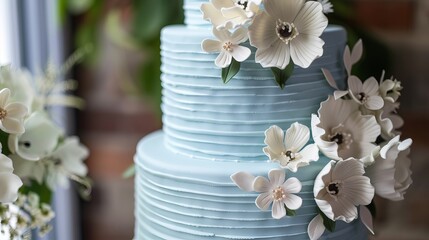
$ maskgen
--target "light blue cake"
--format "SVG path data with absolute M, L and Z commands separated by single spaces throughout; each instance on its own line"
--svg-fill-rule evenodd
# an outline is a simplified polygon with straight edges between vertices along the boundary
M 212 37 L 210 25 L 203 20 L 199 7 L 204 0 L 187 0 L 184 5 L 187 26 L 171 26 L 163 29 L 161 39 L 163 103 L 163 129 L 146 137 L 139 143 L 135 160 L 136 165 L 135 192 L 135 240 L 170 239 L 200 240 L 205 239 L 258 239 L 262 240 L 287 239 L 308 239 L 307 226 L 317 213 L 317 209 L 313 194 L 313 183 L 316 176 L 329 160 L 324 157 L 295 173 L 287 172 L 288 177 L 295 176 L 302 182 L 303 188 L 299 195 L 304 201 L 295 218 L 287 217 L 280 220 L 273 219 L 270 211 L 261 211 L 254 205 L 257 194 L 242 191 L 230 179 L 231 175 L 239 171 L 249 172 L 256 176 L 266 176 L 269 170 L 279 166 L 275 163 L 270 163 L 262 150 L 264 146 L 264 131 L 274 124 L 286 129 L 296 121 L 309 126 L 311 114 L 316 113 L 320 105 L 333 91 L 324 78 L 320 68 L 328 68 L 336 79 L 344 79 L 337 83 L 340 87 L 345 85 L 345 71 L 342 65 L 342 56 L 346 41 L 346 34 L 343 28 L 329 25 L 322 36 L 325 43 L 323 56 L 315 61 L 308 69 L 295 68 L 294 73 L 283 90 L 277 86 L 269 69 L 265 69 L 254 62 L 254 55 L 242 64 L 241 71 L 227 85 L 222 82 L 220 70 L 213 63 L 216 55 L 204 53 L 201 49 L 201 40 Z M 367 239 L 367 233 L 359 221 L 348 224 L 338 222 L 335 233 L 324 233 L 322 239 Z

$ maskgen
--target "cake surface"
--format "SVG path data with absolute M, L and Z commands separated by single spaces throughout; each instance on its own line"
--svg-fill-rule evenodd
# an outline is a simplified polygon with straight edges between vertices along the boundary
M 135 157 L 136 169 L 135 214 L 136 218 L 135 239 L 187 239 L 191 240 L 208 239 L 258 239 L 262 240 L 299 239 L 309 239 L 308 224 L 319 213 L 313 192 L 315 176 L 329 163 L 330 159 L 323 157 L 296 172 L 286 171 L 287 177 L 296 177 L 302 184 L 302 191 L 297 194 L 303 201 L 295 216 L 273 219 L 270 211 L 261 211 L 255 204 L 257 193 L 244 191 L 237 187 L 231 179 L 232 174 L 242 171 L 248 172 L 256 176 L 266 176 L 271 169 L 278 168 L 278 163 L 271 162 L 262 150 L 266 146 L 263 133 L 273 124 L 285 129 L 295 122 L 311 127 L 311 114 L 316 113 L 321 103 L 335 90 L 328 84 L 320 68 L 329 69 L 338 86 L 343 89 L 346 85 L 346 73 L 342 60 L 346 39 L 345 30 L 338 26 L 329 26 L 321 36 L 324 42 L 324 54 L 306 69 L 296 66 L 293 74 L 284 89 L 280 89 L 274 80 L 270 69 L 264 68 L 254 62 L 255 54 L 241 64 L 241 71 L 226 85 L 221 80 L 221 70 L 213 64 L 217 55 L 205 53 L 201 48 L 201 41 L 212 37 L 211 25 L 202 18 L 200 5 L 207 0 L 186 0 L 184 5 L 187 26 L 170 26 L 163 29 L 161 37 L 162 75 L 162 93 L 163 129 L 146 137 L 139 143 Z M 326 232 L 320 239 L 367 239 L 367 233 L 360 220 L 349 223 L 338 222 L 334 233 Z

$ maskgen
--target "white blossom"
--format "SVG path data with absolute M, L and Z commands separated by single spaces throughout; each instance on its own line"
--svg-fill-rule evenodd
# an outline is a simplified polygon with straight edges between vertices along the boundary
M 363 82 L 355 76 L 351 76 L 348 78 L 349 92 L 350 96 L 358 103 L 366 108 L 370 110 L 378 110 L 382 108 L 384 104 L 383 98 L 379 95 L 379 86 L 377 80 L 373 77 L 370 78 Z
M 240 28 L 236 30 L 232 33 L 225 29 L 217 29 L 213 28 L 213 33 L 217 38 L 218 40 L 209 39 L 205 39 L 202 43 L 202 49 L 206 52 L 210 53 L 215 52 L 220 52 L 219 56 L 216 58 L 215 63 L 219 68 L 224 68 L 230 65 L 233 57 L 237 62 L 242 62 L 250 56 L 251 52 L 249 48 L 238 45 L 244 42 L 248 39 L 247 32 L 246 28 Z
M 0 153 L 0 203 L 9 203 L 14 201 L 17 200 L 18 196 L 18 191 L 19 189 L 22 185 L 23 184 L 20 178 L 12 172 L 14 171 L 12 161 L 8 157 L 3 154 Z
M 396 201 L 403 200 L 407 189 L 412 183 L 411 175 L 412 173 L 410 169 L 411 161 L 409 155 L 412 142 L 411 138 L 400 142 L 400 136 L 397 136 L 391 140 L 381 149 L 379 157 L 375 160 L 374 164 L 368 167 L 366 174 L 371 180 L 371 183 L 374 185 L 376 194 L 384 198 Z
M 332 161 L 327 164 L 318 175 L 316 178 L 314 186 L 314 195 L 316 203 L 322 212 L 330 219 L 334 221 L 341 220 L 349 223 L 358 217 L 357 205 L 369 205 L 374 197 L 374 188 L 371 184 L 369 178 L 362 175 L 365 173 L 363 164 L 353 158 L 342 161 Z
M 310 138 L 310 131 L 308 127 L 296 122 L 287 130 L 285 135 L 283 130 L 277 126 L 271 126 L 265 133 L 265 143 L 268 146 L 263 149 L 265 154 L 269 157 L 271 161 L 278 161 L 282 168 L 287 168 L 293 172 L 297 171 L 299 167 L 308 166 L 310 161 L 317 161 L 319 158 L 318 149 L 315 144 L 310 144 L 306 146 Z
M 249 28 L 249 35 L 251 45 L 257 48 L 256 55 L 256 62 L 260 63 L 263 67 L 276 67 L 284 70 L 291 60 L 297 65 L 303 68 L 307 68 L 317 58 L 323 55 L 323 48 L 324 42 L 320 37 L 325 28 L 327 27 L 328 21 L 326 17 L 323 13 L 322 5 L 318 2 L 301 0 L 272 0 L 264 2 L 265 11 L 256 16 L 252 24 Z
M 327 14 L 332 13 L 334 12 L 332 3 L 328 0 L 317 0 L 318 2 L 322 4 L 323 10 L 324 13 Z
M 23 125 L 24 117 L 27 115 L 28 111 L 27 107 L 21 103 L 15 102 L 10 102 L 10 98 L 11 92 L 8 88 L 3 88 L 5 89 L 0 90 L 0 128 L 4 131 L 8 133 L 15 134 L 19 134 L 24 132 L 25 130 Z

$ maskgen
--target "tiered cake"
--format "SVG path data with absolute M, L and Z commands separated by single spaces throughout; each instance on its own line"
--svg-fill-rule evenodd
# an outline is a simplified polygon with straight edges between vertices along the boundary
M 205 53 L 201 48 L 201 41 L 213 37 L 211 26 L 203 18 L 199 7 L 206 0 L 185 0 L 184 7 L 186 19 L 186 26 L 170 26 L 163 29 L 161 39 L 163 103 L 163 129 L 146 137 L 139 143 L 135 160 L 136 165 L 135 194 L 135 236 L 135 240 L 174 239 L 262 239 L 266 240 L 283 239 L 309 239 L 307 230 L 310 221 L 319 213 L 313 191 L 314 179 L 330 160 L 325 156 L 294 173 L 287 170 L 287 177 L 296 177 L 302 184 L 302 189 L 297 195 L 302 198 L 302 206 L 296 212 L 296 216 L 274 220 L 270 211 L 262 211 L 254 204 L 258 193 L 244 191 L 237 187 L 231 179 L 232 174 L 244 171 L 256 176 L 266 176 L 271 169 L 278 168 L 278 163 L 271 162 L 262 150 L 265 146 L 264 133 L 272 124 L 287 130 L 295 121 L 310 127 L 312 114 L 317 112 L 321 103 L 334 91 L 322 73 L 321 68 L 329 69 L 339 88 L 346 88 L 346 73 L 343 62 L 343 54 L 346 43 L 346 34 L 343 28 L 329 25 L 321 36 L 325 43 L 323 56 L 317 59 L 306 69 L 297 66 L 284 89 L 278 87 L 269 68 L 263 68 L 254 61 L 254 53 L 241 64 L 241 71 L 226 85 L 221 80 L 221 70 L 214 65 L 215 55 Z M 350 223 L 338 222 L 334 232 L 325 232 L 321 239 L 367 239 L 367 232 L 359 220 Z

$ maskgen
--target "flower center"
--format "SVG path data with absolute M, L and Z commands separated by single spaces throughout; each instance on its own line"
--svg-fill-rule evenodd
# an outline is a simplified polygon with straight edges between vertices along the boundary
M 225 42 L 223 46 L 223 49 L 229 52 L 232 52 L 233 50 L 233 44 L 229 41 L 227 42 Z
M 351 144 L 353 143 L 352 135 L 346 131 L 345 130 L 343 125 L 341 124 L 336 127 L 332 128 L 331 132 L 332 133 L 327 136 L 329 141 L 337 143 L 339 147 L 339 151 L 341 149 L 349 149 Z
M 238 6 L 244 10 L 246 10 L 248 6 L 248 0 L 240 0 L 236 2 L 237 7 Z
M 283 153 L 281 154 L 289 158 L 291 162 L 292 161 L 296 159 L 296 157 L 295 153 L 293 153 L 293 152 L 289 150 L 285 152 L 281 152 Z
M 327 192 L 332 196 L 337 196 L 339 194 L 340 190 L 340 183 L 338 182 L 333 182 L 329 184 L 326 188 Z
M 1 108 L 0 109 L 0 120 L 1 120 L 5 119 L 7 115 L 7 111 L 5 109 Z
M 363 104 L 364 103 L 368 100 L 368 96 L 363 92 L 360 92 L 358 95 L 359 102 L 360 100 Z
M 282 187 L 278 186 L 280 187 L 278 187 L 272 191 L 273 193 L 273 198 L 275 201 L 279 201 L 286 197 L 285 193 Z
M 287 44 L 297 36 L 299 35 L 299 33 L 297 29 L 294 25 L 293 23 L 284 22 L 279 19 L 276 24 L 276 31 L 277 35 L 283 42 Z

